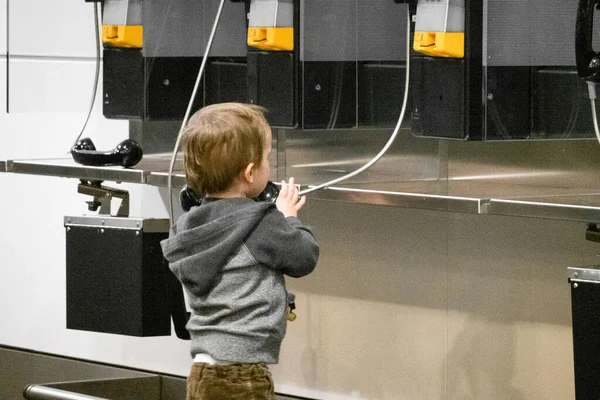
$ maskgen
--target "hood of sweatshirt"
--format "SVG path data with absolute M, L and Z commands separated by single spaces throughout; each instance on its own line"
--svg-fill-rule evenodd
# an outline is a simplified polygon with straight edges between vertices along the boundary
M 237 253 L 244 241 L 259 223 L 268 208 L 275 207 L 275 203 L 265 202 L 257 202 L 250 199 L 234 198 L 232 199 L 204 199 L 201 205 L 193 208 L 188 212 L 182 215 L 172 227 L 168 238 L 161 242 L 164 257 L 169 261 L 169 267 L 187 289 L 197 296 L 203 295 L 210 286 L 212 281 L 229 259 Z

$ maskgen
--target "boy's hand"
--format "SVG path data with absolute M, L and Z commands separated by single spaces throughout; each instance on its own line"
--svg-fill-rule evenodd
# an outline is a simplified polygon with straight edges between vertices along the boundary
M 276 201 L 276 208 L 283 213 L 285 217 L 293 216 L 296 217 L 298 212 L 304 205 L 306 201 L 306 196 L 299 197 L 299 192 L 294 183 L 294 178 L 290 176 L 289 182 L 282 181 L 280 191 Z

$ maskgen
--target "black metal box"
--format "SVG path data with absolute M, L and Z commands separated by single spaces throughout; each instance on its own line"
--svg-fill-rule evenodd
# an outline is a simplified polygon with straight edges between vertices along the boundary
M 585 267 L 575 267 L 569 268 L 569 281 L 571 285 L 572 328 L 573 336 L 575 393 L 576 400 L 598 399 L 600 391 L 600 266 L 589 266 Z
M 64 222 L 66 233 L 66 279 L 67 313 L 66 324 L 68 329 L 72 329 L 135 336 L 154 336 L 171 335 L 171 314 L 167 278 L 168 268 L 159 243 L 168 236 L 169 223 L 168 219 L 123 218 L 108 216 L 66 216 Z
M 293 127 L 297 126 L 298 106 L 298 87 L 296 73 L 296 62 L 294 54 L 290 52 L 262 52 L 250 51 L 247 56 L 248 102 L 265 107 L 268 111 L 267 118 L 271 126 L 280 127 Z
M 137 119 L 147 121 L 180 120 L 184 117 L 194 86 L 201 62 L 201 57 L 143 57 L 142 49 L 116 48 L 107 48 L 103 52 L 103 113 L 105 117 L 117 119 Z M 201 86 L 195 98 L 193 109 L 199 109 L 203 104 L 203 90 Z

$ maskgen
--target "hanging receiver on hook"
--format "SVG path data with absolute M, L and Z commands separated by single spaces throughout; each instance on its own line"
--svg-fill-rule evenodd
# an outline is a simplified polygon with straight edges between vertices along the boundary
M 102 35 L 100 39 L 99 28 L 98 8 L 94 3 L 97 59 L 96 64 L 96 75 L 91 105 L 83 128 L 72 146 L 70 151 L 74 161 L 79 164 L 90 166 L 110 166 L 119 165 L 127 168 L 135 165 L 143 158 L 143 150 L 137 142 L 131 139 L 127 139 L 121 142 L 114 148 L 108 151 L 98 151 L 90 138 L 81 138 L 91 114 L 98 84 L 100 61 L 100 41 L 105 46 L 104 69 L 104 82 L 114 81 L 106 73 L 107 64 L 106 49 L 136 48 L 139 53 L 142 46 L 142 7 L 141 0 L 104 0 L 101 2 L 102 8 Z M 110 105 L 108 94 L 104 93 L 104 105 Z M 122 80 L 119 80 L 118 86 L 122 86 Z
M 578 5 L 576 22 L 575 43 L 575 47 L 577 71 L 579 77 L 586 81 L 587 84 L 592 114 L 592 120 L 597 140 L 600 144 L 600 130 L 597 117 L 595 101 L 597 96 L 596 91 L 596 86 L 600 81 L 600 54 L 594 51 L 592 44 L 594 8 L 600 9 L 600 0 L 580 0 Z
M 577 11 L 575 42 L 577 72 L 579 77 L 589 82 L 600 83 L 600 54 L 594 51 L 592 45 L 593 26 L 594 8 L 600 9 L 600 0 L 580 0 Z

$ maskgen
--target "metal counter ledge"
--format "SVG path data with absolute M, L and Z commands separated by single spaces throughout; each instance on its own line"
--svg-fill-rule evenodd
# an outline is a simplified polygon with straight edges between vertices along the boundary
M 169 160 L 164 157 L 145 157 L 142 161 L 133 168 L 124 168 L 120 166 L 109 166 L 101 167 L 87 166 L 75 163 L 72 158 L 41 159 L 21 160 L 4 160 L 0 161 L 0 171 L 2 171 L 1 166 L 5 165 L 4 172 L 10 172 L 24 174 L 48 176 L 95 180 L 146 184 L 147 177 L 153 172 L 166 170 L 165 166 L 169 164 Z
M 366 204 L 478 214 L 513 216 L 600 223 L 600 192 L 586 192 L 578 188 L 551 187 L 502 183 L 491 181 L 425 180 L 415 181 L 395 181 L 343 184 L 309 193 L 310 198 L 329 201 Z M 147 178 L 147 183 L 156 186 L 167 186 L 168 173 L 164 172 L 151 172 Z M 185 176 L 177 170 L 173 177 L 173 187 L 182 187 L 185 182 Z M 311 187 L 304 185 L 302 189 Z
M 528 185 L 513 185 L 505 183 L 485 181 L 436 180 L 428 181 L 407 181 L 368 182 L 343 184 L 309 193 L 310 198 L 328 201 L 379 205 L 464 213 L 526 217 L 600 223 L 600 192 L 575 188 L 543 187 Z M 71 159 L 15 160 L 0 160 L 0 172 L 6 172 L 83 179 L 147 184 L 155 186 L 167 187 L 169 157 L 162 156 L 146 157 L 134 168 L 110 167 L 90 167 L 77 164 Z M 178 188 L 184 186 L 185 178 L 181 170 L 181 160 L 177 160 L 173 177 L 173 187 Z

